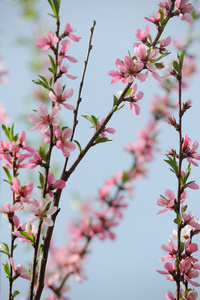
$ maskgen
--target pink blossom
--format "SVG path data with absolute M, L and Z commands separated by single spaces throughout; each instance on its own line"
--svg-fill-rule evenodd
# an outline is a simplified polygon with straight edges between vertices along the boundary
M 120 218 L 120 219 L 122 218 L 122 214 L 121 210 L 122 208 L 126 208 L 127 206 L 127 204 L 126 203 L 122 203 L 122 200 L 124 200 L 124 196 L 120 195 L 122 196 L 117 197 L 113 200 L 110 202 L 109 203 L 109 207 L 110 205 L 109 211 L 111 211 L 115 216 Z
M 47 193 L 48 193 L 50 197 L 51 197 L 55 196 L 52 194 L 54 193 L 50 191 L 57 189 L 62 189 L 64 188 L 66 184 L 64 180 L 58 179 L 60 180 L 55 181 L 55 183 L 53 183 L 54 177 L 54 175 L 50 173 L 48 175 L 47 184 L 48 182 Z
M 153 115 L 154 113 L 155 118 L 158 120 L 162 118 L 166 119 L 166 117 L 168 117 L 170 113 L 170 110 L 168 109 L 173 109 L 177 108 L 177 104 L 172 104 L 169 97 L 168 93 L 166 93 L 162 95 L 158 95 L 156 94 L 153 96 L 155 100 L 150 104 L 150 109 L 152 113 Z M 168 121 L 167 119 L 166 121 Z
M 187 42 L 185 38 L 181 38 L 173 40 L 173 44 L 175 48 L 181 52 L 186 48 Z
M 25 210 L 30 213 L 35 215 L 35 217 L 31 217 L 33 218 L 29 219 L 29 222 L 33 222 L 37 220 L 38 219 L 43 220 L 44 224 L 45 224 L 48 226 L 53 226 L 53 220 L 47 217 L 47 215 L 52 215 L 57 211 L 57 207 L 53 206 L 50 208 L 49 209 L 50 200 L 48 203 L 45 198 L 40 198 L 42 199 L 38 200 L 38 206 L 36 206 L 32 204 L 28 204 L 25 206 Z
M 75 63 L 78 61 L 73 57 L 65 55 L 66 51 L 68 51 L 70 47 L 71 43 L 69 40 L 64 40 L 60 43 L 59 54 L 59 59 L 58 64 L 60 65 L 63 59 L 66 58 L 67 58 L 70 62 Z
M 159 2 L 158 6 L 164 11 L 164 15 L 166 16 L 169 11 L 169 10 L 171 6 L 171 1 L 165 1 L 163 2 Z
M 145 31 L 141 30 L 142 29 L 137 29 L 135 34 L 136 38 L 142 42 L 142 43 L 146 43 L 148 36 L 149 36 L 150 26 L 148 23 L 145 28 Z M 133 45 L 134 47 L 139 45 L 140 44 L 136 43 Z
M 180 273 L 182 277 L 183 275 L 184 280 L 188 281 L 192 285 L 197 287 L 200 286 L 200 284 L 197 283 L 191 280 L 191 278 L 197 278 L 199 276 L 199 272 L 195 270 L 191 269 L 193 268 L 193 264 L 191 258 L 187 257 L 186 259 L 181 260 L 180 264 L 179 265 Z
M 166 262 L 168 263 L 165 263 L 164 267 L 165 271 L 163 270 L 155 270 L 159 273 L 163 275 L 165 275 L 165 277 L 167 280 L 174 281 L 174 280 L 173 276 L 177 273 L 176 272 L 174 265 L 172 263 Z
M 25 150 L 31 153 L 31 157 L 34 152 L 34 149 L 32 147 L 28 146 L 28 144 L 26 141 L 25 143 L 26 135 L 25 131 L 23 131 L 21 132 L 20 133 L 18 138 L 17 141 L 12 141 L 11 146 L 13 152 L 15 153 L 19 152 L 20 148 L 21 149 Z
M 158 206 L 162 206 L 166 207 L 165 209 L 158 211 L 157 215 L 158 214 L 162 213 L 168 210 L 173 210 L 174 207 L 176 203 L 175 195 L 174 194 L 171 190 L 167 189 L 165 192 L 166 197 L 163 196 L 157 200 L 157 204 Z M 188 195 L 187 191 L 184 191 L 181 195 L 180 203 L 183 203 L 187 197 Z
M 43 49 L 45 51 L 49 50 L 53 45 L 59 42 L 59 41 L 58 37 L 54 37 L 53 31 L 52 33 L 51 31 L 49 32 L 48 33 L 46 37 L 40 37 L 40 42 L 36 42 L 36 46 Z
M 148 17 L 144 17 L 147 21 L 151 22 L 156 25 L 158 26 L 159 24 L 159 22 L 161 18 L 161 15 L 157 10 L 156 14 L 152 14 L 152 16 Z
M 197 189 L 199 189 L 199 186 L 194 182 L 190 182 L 192 183 L 186 184 L 186 187 L 196 190 Z M 181 171 L 181 177 L 185 178 L 184 177 L 185 173 L 184 171 Z
M 31 194 L 33 189 L 33 183 L 30 183 L 26 185 L 22 185 L 17 177 L 14 177 L 12 187 L 11 185 L 11 190 L 15 195 L 15 201 L 17 201 L 21 200 L 25 202 L 28 201 L 26 200 L 27 196 Z
M 153 76 L 155 80 L 160 81 L 161 79 L 159 75 L 156 71 L 156 65 L 152 62 L 151 61 L 155 59 L 158 55 L 159 53 L 159 49 L 154 49 L 149 53 L 148 53 L 146 45 L 142 44 L 138 45 L 140 46 L 135 47 L 135 54 L 141 61 L 144 65 L 145 66 L 152 72 L 152 76 Z
M 129 108 L 132 110 L 135 115 L 139 115 L 140 113 L 140 108 L 137 103 L 137 101 L 141 100 L 143 98 L 144 94 L 144 93 L 140 91 L 136 93 L 137 89 L 137 84 L 134 84 L 132 88 L 132 90 L 128 97 L 125 98 L 125 100 L 129 102 Z
M 0 213 L 3 213 L 8 215 L 8 218 L 13 216 L 15 211 L 22 210 L 23 208 L 23 204 L 20 202 L 18 202 L 14 203 L 12 207 L 11 206 L 8 202 L 4 204 L 3 208 L 0 208 Z
M 68 64 L 63 63 L 65 64 L 60 65 L 62 64 L 59 65 L 60 72 L 64 74 L 69 78 L 73 80 L 74 80 L 78 77 L 70 74 L 66 74 L 68 73 L 68 68 L 70 68 L 66 65 Z
M 187 15 L 190 14 L 193 12 L 194 8 L 191 4 L 187 3 L 189 1 L 187 0 L 176 0 L 175 2 L 175 6 L 179 13 L 179 17 L 181 20 L 185 20 L 189 23 L 191 24 L 195 21 L 194 20 L 191 15 Z
M 197 141 L 193 143 L 193 144 L 190 148 L 191 143 L 191 139 L 189 137 L 188 139 L 187 133 L 184 138 L 182 146 L 183 156 L 185 159 L 187 156 L 187 160 L 190 164 L 191 162 L 194 166 L 198 166 L 198 164 L 192 160 L 195 159 L 200 160 L 200 155 L 197 154 L 196 151 L 199 145 Z
M 16 279 L 17 277 L 21 277 L 28 280 L 32 280 L 31 279 L 30 275 L 26 273 L 25 269 L 24 269 L 19 263 L 15 269 L 15 264 L 13 259 L 14 258 L 10 257 L 10 264 L 13 270 L 14 274 L 14 278 Z
M 167 291 L 166 294 L 166 298 L 169 300 L 176 300 L 176 298 L 175 298 L 173 293 L 171 291 Z
M 17 153 L 15 164 L 15 170 L 17 171 L 21 168 L 29 168 L 30 166 L 30 164 L 28 163 L 22 163 L 25 159 L 30 157 L 32 155 L 30 154 L 26 154 L 28 153 L 22 154 Z M 13 168 L 13 159 L 11 155 L 9 155 L 5 154 L 3 157 L 7 162 L 2 164 L 2 166 L 6 168 L 11 169 Z
M 63 92 L 63 88 L 61 84 L 57 81 L 56 82 L 54 85 L 54 90 L 49 92 L 49 96 L 53 101 L 55 104 L 55 108 L 57 109 L 61 109 L 60 104 L 63 104 L 65 107 L 66 108 L 70 110 L 74 110 L 75 108 L 74 106 L 64 103 L 66 99 L 72 97 L 74 92 L 73 89 L 65 90 L 67 91 Z
M 0 103 L 0 123 L 5 123 L 6 124 L 10 122 L 10 120 L 8 116 L 6 114 L 5 107 L 4 109 L 4 105 L 1 101 Z
M 98 234 L 100 240 L 104 240 L 107 236 L 108 237 L 112 240 L 116 239 L 115 238 L 115 234 L 109 229 L 112 227 L 114 227 L 118 225 L 118 223 L 113 220 L 114 219 L 108 217 L 108 214 L 111 212 L 108 210 L 106 210 L 102 212 L 94 212 L 95 220 L 92 225 L 92 228 L 95 234 Z
M 188 238 L 185 243 L 185 251 L 188 256 L 197 251 L 198 251 L 198 245 L 195 243 L 191 243 L 191 239 L 189 238 Z
M 107 128 L 105 127 L 100 134 L 100 135 L 103 139 L 105 137 L 106 139 L 107 135 L 104 133 L 107 132 L 111 134 L 113 134 L 117 131 L 113 128 L 109 127 Z M 99 126 L 100 128 L 103 123 L 105 119 L 104 117 L 101 121 L 101 122 L 98 121 L 96 128 L 94 131 L 94 133 L 98 130 Z
M 198 293 L 195 291 L 189 291 L 188 295 L 187 293 L 187 298 L 184 299 L 188 300 L 196 300 L 198 296 Z
M 62 131 L 61 129 L 56 129 L 54 133 L 57 139 L 56 146 L 59 150 L 60 148 L 62 152 L 65 157 L 69 157 L 70 156 L 70 152 L 74 151 L 76 148 L 75 144 L 72 142 L 70 141 L 66 141 L 71 137 L 72 132 L 72 129 L 68 128 L 67 128 Z
M 122 176 L 122 172 L 118 172 L 113 176 L 109 178 L 109 179 L 105 181 L 105 185 L 110 188 L 113 184 L 114 185 L 118 186 L 118 182 L 121 180 Z
M 19 229 L 20 230 L 18 230 L 14 232 L 13 231 L 13 236 L 14 235 L 19 238 L 20 242 L 23 242 L 27 244 L 31 244 L 34 245 L 36 236 L 37 236 L 38 231 L 38 227 L 35 228 L 34 224 L 27 222 L 29 223 L 21 224 Z M 26 232 L 27 233 L 31 236 L 32 240 L 32 241 L 28 238 L 26 236 L 22 235 L 22 232 Z
M 182 212 L 182 217 L 185 223 L 183 224 L 187 225 L 188 224 L 194 228 L 199 229 L 200 229 L 200 224 L 196 222 L 194 218 L 191 214 L 187 214 L 184 212 Z
M 112 70 L 108 72 L 109 75 L 114 78 L 111 82 L 111 84 L 115 83 L 121 80 L 122 80 L 123 83 L 130 83 L 134 81 L 135 79 L 136 78 L 142 82 L 146 80 L 148 76 L 146 71 L 144 74 L 139 74 L 139 73 L 143 68 L 144 64 L 143 63 L 131 58 L 130 56 L 125 56 L 123 62 L 119 59 L 116 60 L 116 66 L 119 71 L 116 71 Z
M 182 299 L 187 300 L 196 300 L 198 295 L 199 294 L 195 291 L 191 290 L 189 292 L 186 290 L 185 289 L 182 283 L 181 286 L 181 290 L 180 290 L 182 297 L 185 297 Z
M 30 169 L 32 169 L 38 166 L 42 166 L 43 168 L 44 164 L 42 161 L 42 158 L 40 157 L 39 152 L 37 149 L 33 155 L 33 159 L 32 157 L 29 161 L 30 167 Z
M 165 47 L 167 47 L 171 42 L 171 38 L 169 35 L 166 39 L 162 39 L 160 42 L 160 50 L 162 53 L 167 51 Z
M 196 67 L 196 63 L 194 59 L 195 58 L 187 55 L 185 55 L 182 69 L 182 75 L 184 80 L 186 76 L 187 78 L 187 80 L 191 80 L 192 75 L 197 71 Z
M 6 78 L 5 75 L 6 77 L 9 73 L 9 71 L 5 70 L 4 69 L 4 65 L 2 61 L 0 59 L 0 82 L 1 84 L 5 84 L 6 82 Z
M 82 38 L 77 36 L 78 35 L 70 34 L 74 32 L 74 31 L 69 23 L 68 24 L 66 21 L 65 26 L 64 34 L 74 41 L 79 42 L 79 40 Z
M 168 244 L 168 245 L 163 244 L 162 246 L 161 244 L 161 249 L 165 251 L 169 254 L 169 256 L 161 257 L 160 259 L 161 261 L 165 261 L 169 259 L 173 260 L 177 258 L 177 253 L 178 249 L 177 247 L 171 239 L 169 239 Z
M 9 156 L 10 152 L 11 154 L 10 147 L 10 143 L 6 141 L 0 140 L 0 153 L 1 157 L 0 155 L 0 160 L 5 159 L 3 158 Z
M 59 124 L 59 120 L 54 119 L 57 114 L 58 114 L 58 110 L 54 107 L 50 113 L 48 111 L 47 107 L 42 103 L 40 103 L 37 110 L 38 114 L 30 114 L 28 117 L 29 121 L 34 124 L 37 124 L 31 129 L 33 130 L 40 129 L 41 134 L 42 133 L 44 133 L 50 128 L 48 127 L 52 125 L 54 126 L 58 126 Z

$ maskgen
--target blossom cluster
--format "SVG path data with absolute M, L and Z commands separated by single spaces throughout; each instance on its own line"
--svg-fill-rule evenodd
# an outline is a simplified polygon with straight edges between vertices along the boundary
M 81 38 L 77 36 L 69 23 L 65 23 L 63 32 L 60 33 L 59 9 L 60 1 L 50 1 L 49 3 L 53 9 L 57 23 L 57 29 L 55 34 L 51 31 L 37 40 L 36 46 L 44 51 L 50 51 L 54 57 L 49 55 L 49 69 L 51 76 L 44 77 L 39 75 L 39 79 L 32 81 L 47 90 L 51 108 L 43 102 L 39 104 L 36 111 L 28 116 L 28 120 L 35 126 L 31 130 L 39 130 L 43 138 L 45 145 L 34 149 L 26 143 L 26 135 L 24 131 L 19 134 L 14 135 L 14 127 L 7 127 L 3 124 L 3 130 L 9 141 L 0 140 L 0 160 L 4 160 L 3 165 L 11 192 L 11 203 L 7 202 L 0 208 L 0 212 L 7 217 L 12 234 L 11 249 L 5 244 L 1 244 L 2 252 L 7 255 L 10 266 L 6 263 L 4 269 L 9 279 L 11 292 L 13 281 L 20 277 L 30 280 L 30 299 L 32 300 L 37 281 L 36 298 L 42 292 L 44 282 L 38 280 L 45 269 L 54 222 L 59 211 L 59 198 L 67 180 L 89 148 L 101 142 L 108 141 L 107 134 L 115 134 L 115 129 L 107 126 L 108 121 L 122 102 L 128 102 L 130 108 L 135 115 L 140 115 L 139 100 L 143 99 L 144 93 L 137 90 L 138 86 L 134 81 L 145 82 L 150 72 L 154 79 L 166 87 L 170 76 L 177 75 L 178 69 L 174 68 L 165 76 L 161 77 L 158 71 L 166 66 L 161 60 L 169 54 L 168 47 L 172 41 L 170 36 L 160 40 L 161 33 L 170 18 L 177 16 L 182 20 L 192 23 L 193 19 L 191 15 L 193 8 L 187 0 L 165 1 L 158 4 L 159 8 L 156 15 L 144 18 L 155 25 L 159 36 L 152 41 L 149 23 L 144 30 L 138 28 L 135 34 L 137 42 L 133 44 L 134 55 L 124 56 L 123 60 L 117 59 L 116 63 L 117 71 L 113 70 L 108 73 L 113 78 L 111 84 L 120 81 L 128 85 L 118 99 L 114 95 L 114 103 L 110 114 L 100 121 L 94 116 L 83 116 L 91 122 L 94 128 L 93 137 L 98 135 L 97 139 L 91 139 L 83 151 L 78 141 L 76 141 L 80 154 L 68 173 L 66 169 L 69 156 L 76 148 L 73 138 L 77 122 L 78 107 L 81 101 L 81 96 L 77 101 L 76 107 L 66 102 L 74 95 L 74 90 L 61 84 L 60 78 L 64 75 L 74 81 L 77 77 L 68 73 L 69 68 L 67 62 L 76 63 L 77 59 L 68 54 L 72 41 L 78 42 Z M 139 139 L 137 143 L 131 142 L 125 149 L 133 158 L 132 167 L 123 172 L 119 172 L 105 182 L 104 186 L 100 188 L 94 206 L 89 201 L 82 205 L 79 219 L 70 223 L 71 240 L 63 248 L 54 246 L 52 241 L 50 248 L 50 262 L 45 280 L 45 289 L 49 288 L 55 293 L 43 299 L 69 299 L 63 295 L 68 291 L 69 287 L 66 283 L 67 279 L 73 275 L 79 281 L 86 279 L 83 268 L 86 255 L 90 250 L 90 243 L 96 237 L 101 240 L 109 239 L 114 240 L 115 236 L 114 228 L 118 225 L 123 216 L 123 209 L 127 207 L 125 200 L 125 192 L 132 196 L 134 191 L 131 182 L 147 174 L 145 164 L 153 160 L 157 145 L 158 120 L 164 118 L 178 130 L 180 125 L 176 123 L 175 118 L 169 117 L 169 108 L 177 108 L 177 104 L 172 104 L 169 97 L 169 84 L 163 97 L 155 96 L 155 101 L 151 106 L 152 117 L 145 128 L 138 132 Z M 182 232 L 188 226 L 193 227 L 185 242 L 178 241 L 178 246 L 170 239 L 167 245 L 162 245 L 162 249 L 168 253 L 167 257 L 161 257 L 161 261 L 174 260 L 174 264 L 167 262 L 164 267 L 165 271 L 158 271 L 169 280 L 182 282 L 181 295 L 183 299 L 197 299 L 197 292 L 188 289 L 188 283 L 196 287 L 200 285 L 192 279 L 198 278 L 200 266 L 197 259 L 193 255 L 198 249 L 198 245 L 192 242 L 193 235 L 200 232 L 200 226 L 196 219 L 190 214 L 186 214 L 187 207 L 182 205 L 185 201 L 188 195 L 186 188 L 199 189 L 198 185 L 193 181 L 189 182 L 190 165 L 198 166 L 195 160 L 200 160 L 200 156 L 196 151 L 198 147 L 197 141 L 191 147 L 191 141 L 186 134 L 182 143 L 182 153 L 177 154 L 173 148 L 168 151 L 168 162 L 180 180 L 180 197 L 176 199 L 175 195 L 170 189 L 166 190 L 165 195 L 158 199 L 157 204 L 165 208 L 157 213 L 160 213 L 170 210 L 177 213 L 176 222 Z M 33 247 L 34 253 L 31 277 L 21 265 L 15 266 L 14 258 L 15 243 L 16 239 Z M 21 169 L 34 169 L 39 166 L 43 171 L 38 173 L 40 195 L 33 198 L 34 188 L 33 182 L 23 183 L 20 177 Z M 60 179 L 55 179 L 51 167 L 52 151 L 56 148 L 60 150 L 65 159 L 65 163 Z M 63 107 L 74 112 L 74 123 L 72 129 L 68 127 L 61 127 L 59 114 Z M 186 77 L 195 72 L 195 66 L 192 57 L 188 56 L 182 68 L 182 74 Z M 176 159 L 187 159 L 189 165 L 187 170 L 178 172 Z M 27 222 L 20 222 L 20 213 L 24 209 L 28 214 Z M 0 82 L 3 83 L 6 74 L 0 61 Z M 0 105 L 0 121 L 8 122 L 4 110 Z M 182 105 L 182 115 L 191 105 L 190 100 Z M 37 270 L 39 247 L 41 252 L 41 270 Z M 175 300 L 173 293 L 168 290 L 166 299 Z M 9 299 L 15 298 L 11 293 Z M 97 209 L 97 201 L 101 207 Z M 186 86 L 186 80 L 182 87 Z
M 97 197 L 92 201 L 86 201 L 80 204 L 79 209 L 79 216 L 68 224 L 70 233 L 72 237 L 66 244 L 61 247 L 54 245 L 54 241 L 52 241 L 50 251 L 50 258 L 47 271 L 47 275 L 45 283 L 47 288 L 55 293 L 49 295 L 44 299 L 53 299 L 57 297 L 64 297 L 61 299 L 67 299 L 65 295 L 69 290 L 69 285 L 67 281 L 69 277 L 74 276 L 79 283 L 87 279 L 84 270 L 84 265 L 86 260 L 86 256 L 90 253 L 92 241 L 96 238 L 100 240 L 110 239 L 114 240 L 116 236 L 115 232 L 113 231 L 123 217 L 123 211 L 128 205 L 125 200 L 125 195 L 128 194 L 130 198 L 135 193 L 131 183 L 141 178 L 146 176 L 147 172 L 146 164 L 150 162 L 154 159 L 154 152 L 158 150 L 157 146 L 158 142 L 156 137 L 158 133 L 158 127 L 156 115 L 153 116 L 143 130 L 138 130 L 138 143 L 131 142 L 124 150 L 131 155 L 133 162 L 131 168 L 123 172 L 118 172 L 112 177 L 105 181 L 104 186 L 99 188 Z M 97 204 L 100 204 L 99 209 Z

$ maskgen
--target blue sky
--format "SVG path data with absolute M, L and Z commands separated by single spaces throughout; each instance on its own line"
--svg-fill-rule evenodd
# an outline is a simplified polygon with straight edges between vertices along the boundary
M 92 245 L 92 251 L 85 266 L 85 273 L 88 277 L 87 281 L 80 284 L 70 280 L 71 289 L 69 295 L 72 300 L 81 299 L 94 300 L 149 299 L 165 299 L 166 290 L 175 290 L 175 284 L 165 280 L 163 276 L 156 273 L 155 269 L 163 269 L 163 263 L 159 261 L 159 257 L 164 255 L 159 245 L 166 243 L 173 228 L 173 214 L 169 212 L 163 215 L 156 216 L 158 209 L 156 202 L 157 198 L 168 188 L 176 191 L 176 180 L 170 172 L 167 166 L 163 161 L 165 149 L 177 145 L 177 135 L 170 126 L 162 122 L 160 137 L 160 152 L 153 163 L 148 166 L 149 170 L 148 178 L 134 183 L 135 193 L 133 200 L 127 199 L 129 206 L 120 225 L 115 231 L 117 235 L 116 241 L 95 241 Z M 123 59 L 129 49 L 133 54 L 133 43 L 136 42 L 135 32 L 138 27 L 144 30 L 147 22 L 144 18 L 157 10 L 157 1 L 153 0 L 133 1 L 128 0 L 92 1 L 71 1 L 63 0 L 61 11 L 61 27 L 68 21 L 77 31 L 77 35 L 83 37 L 79 43 L 72 43 L 70 55 L 74 56 L 78 59 L 78 63 L 70 67 L 70 74 L 77 75 L 80 79 L 87 48 L 91 25 L 93 20 L 97 22 L 93 40 L 93 47 L 83 90 L 83 102 L 80 109 L 80 115 L 85 114 L 105 117 L 111 108 L 113 95 L 124 87 L 123 83 L 110 84 L 111 77 L 107 74 L 109 70 L 115 69 L 115 60 L 119 58 Z M 68 187 L 63 194 L 62 209 L 56 228 L 56 241 L 60 244 L 67 228 L 63 225 L 74 212 L 71 212 L 70 201 L 75 192 L 83 199 L 95 197 L 104 180 L 118 171 L 126 169 L 130 163 L 130 157 L 122 151 L 122 147 L 137 139 L 137 130 L 145 125 L 149 115 L 149 105 L 154 94 L 159 92 L 159 84 L 150 77 L 145 83 L 138 83 L 139 89 L 145 94 L 140 106 L 141 110 L 140 116 L 134 116 L 127 105 L 113 117 L 109 126 L 117 129 L 112 142 L 104 144 L 95 149 L 91 149 L 87 156 L 70 179 Z M 16 37 L 31 36 L 33 25 L 20 18 L 20 10 L 15 0 L 0 1 L 0 27 L 3 31 L 0 37 L 0 53 L 7 67 L 11 72 L 6 85 L 0 87 L 1 91 L 0 101 L 4 101 L 9 115 L 15 122 L 16 129 L 20 131 L 24 129 L 24 125 L 19 119 L 19 115 L 23 112 L 26 105 L 25 100 L 33 87 L 32 79 L 36 79 L 36 74 L 32 75 L 28 67 L 30 56 L 27 48 L 16 45 Z M 189 135 L 193 141 L 200 140 L 199 131 L 200 120 L 199 115 L 200 108 L 199 97 L 199 73 L 191 84 L 190 89 L 184 92 L 182 100 L 186 101 L 190 96 L 194 103 L 192 108 L 185 117 L 183 131 Z M 171 22 L 164 33 L 163 38 L 170 35 L 174 38 L 182 37 L 187 29 L 187 22 L 181 22 L 178 18 Z M 84 146 L 92 133 L 85 119 L 80 118 L 76 137 Z M 199 191 L 189 191 L 188 207 L 200 219 L 200 212 Z M 47 1 L 40 1 L 40 11 L 45 23 L 49 24 L 49 28 L 53 31 L 54 25 L 51 19 L 47 14 L 50 10 Z M 75 88 L 74 98 L 69 102 L 75 101 L 78 91 L 79 79 L 74 82 L 67 80 L 67 88 Z M 6 224 L 5 220 L 0 220 L 1 241 L 5 241 L 7 237 Z M 6 279 L 2 278 L 1 283 L 1 300 L 7 298 Z M 193 177 L 200 184 L 199 168 L 193 168 Z M 2 200 L 6 194 L 6 203 L 11 192 L 2 190 L 0 206 L 4 205 Z M 199 53 L 199 41 L 191 48 L 195 55 Z M 155 36 L 155 27 L 151 24 L 151 35 Z M 21 280 L 22 294 L 27 295 Z M 172 47 L 173 57 L 177 56 Z M 72 161 L 76 156 L 77 152 L 72 155 Z M 198 25 L 194 29 L 198 33 Z M 33 135 L 29 131 L 28 138 Z M 199 237 L 195 239 L 199 244 Z M 31 106 L 36 108 L 37 104 Z

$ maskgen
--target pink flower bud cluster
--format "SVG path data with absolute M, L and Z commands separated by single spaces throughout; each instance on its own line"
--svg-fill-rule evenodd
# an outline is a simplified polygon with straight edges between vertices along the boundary
M 200 264 L 198 263 L 198 259 L 193 256 L 193 252 L 194 253 L 198 251 L 198 246 L 196 243 L 192 243 L 190 238 L 187 238 L 185 242 L 182 242 L 181 258 L 179 257 L 178 252 L 178 248 L 170 238 L 167 245 L 161 245 L 162 250 L 166 251 L 168 255 L 160 258 L 161 261 L 172 260 L 175 262 L 173 263 L 167 262 L 164 266 L 164 270 L 157 270 L 157 272 L 164 275 L 167 280 L 176 281 L 180 273 L 180 280 L 186 287 L 188 283 L 199 288 L 200 284 L 192 280 L 199 276 L 199 272 L 200 268 Z M 166 295 L 168 299 L 175 299 L 172 293 L 168 291 Z M 182 297 L 185 297 L 185 291 L 182 287 L 181 292 Z M 196 291 L 193 295 L 198 295 Z M 186 299 L 191 299 L 189 298 L 183 298 Z
M 4 160 L 7 161 L 3 163 L 2 166 L 6 168 L 11 169 L 13 168 L 13 161 L 14 163 L 14 171 L 17 172 L 22 168 L 29 168 L 31 164 L 27 163 L 23 163 L 26 159 L 31 157 L 34 153 L 34 149 L 28 145 L 25 141 L 26 135 L 24 131 L 22 131 L 19 135 L 18 139 L 16 141 L 8 142 L 1 140 L 0 141 L 0 160 Z

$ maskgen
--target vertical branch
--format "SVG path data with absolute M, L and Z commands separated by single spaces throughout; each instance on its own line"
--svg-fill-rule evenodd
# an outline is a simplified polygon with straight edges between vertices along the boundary
M 82 100 L 81 95 L 84 82 L 86 71 L 89 59 L 90 53 L 92 49 L 92 39 L 94 31 L 95 25 L 96 25 L 96 21 L 94 19 L 92 27 L 90 28 L 91 34 L 90 32 L 90 37 L 88 45 L 87 56 L 86 54 L 86 59 L 84 62 L 84 66 L 82 74 L 81 82 L 80 83 L 78 95 L 76 107 L 74 111 L 74 119 L 73 123 L 72 134 L 70 140 L 71 141 L 73 141 L 73 139 L 75 132 L 76 127 L 78 123 L 78 118 L 77 120 L 78 114 L 79 106 Z M 66 169 L 69 158 L 68 156 L 65 161 L 65 166 L 64 164 L 63 173 Z
M 179 88 L 179 123 L 178 127 L 179 127 L 178 133 L 179 131 L 179 162 L 178 181 L 178 194 L 177 199 L 178 203 L 177 212 L 176 210 L 177 216 L 180 214 L 180 201 L 182 192 L 181 189 L 181 177 L 182 159 L 183 161 L 182 152 L 182 117 L 181 98 L 182 91 L 181 89 L 182 79 L 182 75 L 178 74 L 177 77 Z M 178 257 L 180 263 L 181 257 L 181 228 L 182 228 L 180 224 L 177 224 L 177 228 L 178 238 L 177 242 L 178 244 Z M 177 277 L 178 277 L 176 282 L 177 286 L 177 300 L 179 300 L 180 296 L 180 275 L 179 266 L 177 266 Z
M 34 295 L 33 290 L 34 292 L 34 286 L 36 274 L 37 260 L 38 251 L 39 247 L 40 236 L 42 227 L 43 220 L 41 219 L 40 218 L 38 229 L 37 237 L 36 241 L 34 245 L 34 254 L 32 266 L 32 273 L 30 289 L 29 294 L 29 299 L 32 300 Z

